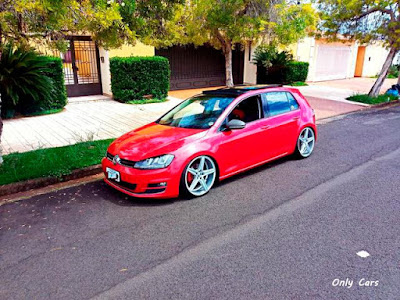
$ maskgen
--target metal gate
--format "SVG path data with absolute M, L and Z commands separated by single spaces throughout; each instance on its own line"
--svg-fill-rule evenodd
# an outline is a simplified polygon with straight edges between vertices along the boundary
M 177 46 L 179 45 L 163 49 L 156 49 L 156 55 L 163 56 L 169 60 L 171 70 L 170 89 L 173 90 L 199 88 L 225 85 L 225 60 L 222 51 L 215 49 L 209 45 L 205 45 L 196 47 L 193 45 Z M 232 63 L 234 84 L 239 84 L 243 83 L 244 53 L 238 45 L 233 52 Z
M 69 40 L 69 45 L 67 51 L 59 54 L 63 61 L 64 77 L 68 97 L 102 94 L 102 90 L 100 74 L 99 52 L 95 42 L 90 39 L 90 37 L 71 37 Z

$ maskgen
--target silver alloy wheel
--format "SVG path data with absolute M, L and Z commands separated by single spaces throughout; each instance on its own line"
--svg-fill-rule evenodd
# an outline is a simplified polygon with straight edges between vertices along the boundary
M 314 131 L 309 127 L 305 127 L 301 132 L 298 139 L 297 145 L 299 154 L 303 157 L 307 157 L 310 156 L 314 148 L 315 142 L 315 136 Z
M 211 158 L 207 156 L 199 156 L 191 161 L 186 169 L 185 178 L 185 184 L 187 189 L 192 195 L 197 196 L 201 196 L 207 193 L 211 188 L 214 184 L 217 172 L 215 164 Z

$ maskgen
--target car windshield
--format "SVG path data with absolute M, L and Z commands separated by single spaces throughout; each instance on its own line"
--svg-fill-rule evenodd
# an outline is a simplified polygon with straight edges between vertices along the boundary
M 207 129 L 211 127 L 230 103 L 235 99 L 233 97 L 206 95 L 200 95 L 184 101 L 179 105 L 159 119 L 157 123 L 170 126 L 186 128 Z

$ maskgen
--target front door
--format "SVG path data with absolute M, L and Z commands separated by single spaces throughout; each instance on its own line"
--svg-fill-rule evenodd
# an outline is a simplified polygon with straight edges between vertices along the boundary
M 246 123 L 246 127 L 242 129 L 221 131 L 218 138 L 220 142 L 216 158 L 220 163 L 220 172 L 223 177 L 237 172 L 258 163 L 260 158 L 260 155 L 264 150 L 261 144 L 264 141 L 260 140 L 262 117 L 261 100 L 259 95 L 255 96 L 252 96 L 240 102 L 231 112 L 226 121 L 227 122 L 233 119 L 237 119 Z
M 359 46 L 358 48 L 356 64 L 354 77 L 362 77 L 364 61 L 365 57 L 365 53 L 366 47 L 364 46 Z
M 60 55 L 63 61 L 64 77 L 68 97 L 102 94 L 101 80 L 100 75 L 99 52 L 95 42 L 90 39 L 90 37 L 70 37 L 68 50 Z

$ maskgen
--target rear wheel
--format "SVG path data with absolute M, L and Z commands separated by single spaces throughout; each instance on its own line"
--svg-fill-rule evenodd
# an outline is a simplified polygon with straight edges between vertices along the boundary
M 315 135 L 313 129 L 309 127 L 305 127 L 301 132 L 298 138 L 296 148 L 296 155 L 300 158 L 305 158 L 311 155 L 313 151 L 315 144 Z
M 182 175 L 181 184 L 181 189 L 183 193 L 192 197 L 197 197 L 201 196 L 205 194 L 211 189 L 215 182 L 217 174 L 217 169 L 215 164 L 213 160 L 208 156 L 198 156 L 191 161 L 186 167 Z

